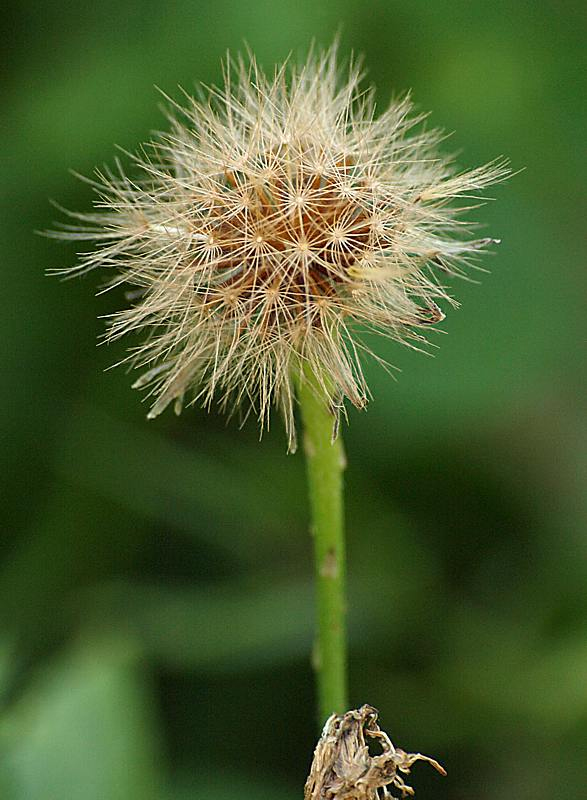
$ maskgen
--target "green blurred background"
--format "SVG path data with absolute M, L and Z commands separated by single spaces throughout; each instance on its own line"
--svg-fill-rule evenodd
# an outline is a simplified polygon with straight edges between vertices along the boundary
M 375 399 L 366 413 L 350 412 L 347 452 L 352 704 L 373 703 L 397 745 L 438 756 L 450 773 L 445 780 L 421 766 L 413 781 L 421 798 L 583 799 L 587 777 L 587 536 L 581 471 L 587 436 L 581 405 L 583 321 L 584 222 L 585 14 L 582 3 L 412 0 L 217 0 L 213 2 L 37 2 L 15 2 L 3 16 L 2 193 L 1 435 L 0 694 L 0 791 L 8 800 L 288 800 L 300 797 L 315 738 L 311 668 L 312 610 L 311 566 L 302 456 L 287 456 L 279 420 L 259 445 L 254 424 L 242 431 L 198 410 L 149 422 L 124 370 L 102 371 L 122 356 L 123 344 L 95 349 L 103 315 L 121 305 L 121 295 L 94 296 L 99 276 L 63 283 L 44 277 L 44 270 L 74 263 L 74 247 L 34 236 L 58 217 L 47 198 L 73 209 L 90 209 L 92 193 L 67 171 L 86 173 L 114 157 L 114 143 L 131 149 L 164 124 L 154 83 L 169 92 L 221 79 L 220 59 L 247 42 L 268 69 L 291 50 L 302 55 L 312 38 L 327 45 L 341 29 L 343 51 L 362 51 L 381 104 L 408 88 L 435 123 L 455 132 L 446 147 L 462 150 L 461 165 L 473 166 L 505 153 L 523 172 L 492 193 L 497 199 L 476 214 L 502 242 L 480 286 L 463 282 L 454 287 L 463 309 L 449 314 L 434 360 L 380 341 L 378 351 L 403 370 L 395 382 L 374 366 L 367 367 Z

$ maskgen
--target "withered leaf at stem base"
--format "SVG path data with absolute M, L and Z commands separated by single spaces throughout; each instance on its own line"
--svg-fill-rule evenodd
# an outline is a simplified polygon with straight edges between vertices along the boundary
M 413 789 L 405 783 L 400 773 L 409 774 L 412 765 L 419 760 L 428 762 L 443 775 L 447 775 L 444 768 L 435 760 L 419 753 L 410 754 L 394 746 L 386 733 L 377 724 L 378 711 L 370 705 L 364 705 L 358 709 L 349 711 L 343 715 L 332 714 L 327 721 L 315 750 L 311 769 L 306 782 L 304 796 L 305 800 L 381 800 L 392 797 L 390 788 L 397 788 L 403 797 L 414 794 Z M 377 741 L 382 752 L 377 755 L 369 754 L 368 739 Z

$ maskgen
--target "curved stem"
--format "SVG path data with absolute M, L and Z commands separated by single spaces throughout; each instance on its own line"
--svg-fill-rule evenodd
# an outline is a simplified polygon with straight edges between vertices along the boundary
M 348 710 L 347 695 L 347 668 L 345 575 L 346 571 L 344 529 L 343 489 L 344 451 L 340 435 L 333 441 L 334 416 L 315 376 L 306 368 L 298 389 L 304 429 L 304 447 L 307 463 L 307 473 L 314 542 L 317 606 L 317 626 L 314 663 L 317 679 L 318 708 L 321 726 L 332 713 L 343 714 Z

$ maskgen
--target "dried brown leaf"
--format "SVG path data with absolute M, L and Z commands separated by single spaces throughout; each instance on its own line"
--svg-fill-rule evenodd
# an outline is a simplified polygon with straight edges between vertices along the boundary
M 447 775 L 444 769 L 436 760 L 418 753 L 410 754 L 394 746 L 386 733 L 377 724 L 378 711 L 370 705 L 364 705 L 343 715 L 333 714 L 327 721 L 315 750 L 310 773 L 306 782 L 304 796 L 305 800 L 378 800 L 393 797 L 390 788 L 397 788 L 403 797 L 414 794 L 413 789 L 405 783 L 401 774 L 408 774 L 415 761 L 427 761 L 443 775 Z M 380 755 L 370 755 L 368 740 L 376 741 L 381 749 Z

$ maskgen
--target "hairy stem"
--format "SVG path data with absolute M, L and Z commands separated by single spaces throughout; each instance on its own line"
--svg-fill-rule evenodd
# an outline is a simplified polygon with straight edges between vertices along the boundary
M 343 714 L 348 710 L 347 695 L 347 668 L 345 576 L 346 571 L 344 529 L 343 489 L 344 451 L 340 435 L 333 441 L 334 418 L 316 376 L 307 368 L 298 388 L 304 431 L 304 446 L 307 463 L 307 473 L 314 543 L 317 605 L 317 626 L 314 663 L 317 680 L 318 710 L 321 726 L 332 713 Z

